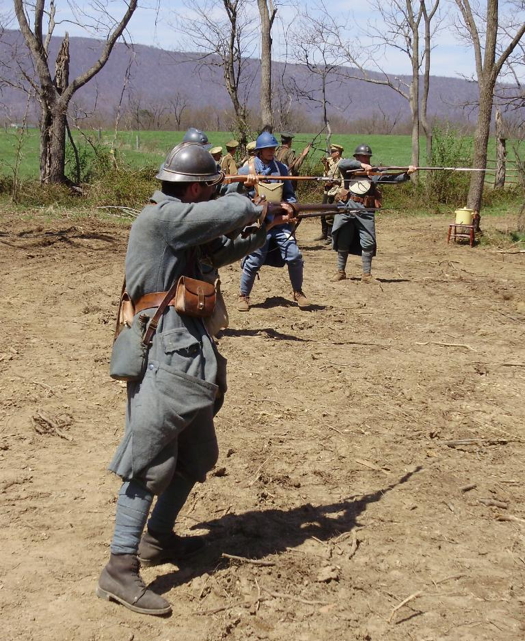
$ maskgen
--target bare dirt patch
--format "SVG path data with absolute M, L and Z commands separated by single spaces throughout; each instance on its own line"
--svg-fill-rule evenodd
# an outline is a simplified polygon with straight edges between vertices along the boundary
M 445 244 L 447 220 L 382 217 L 379 223 L 380 253 L 374 264 L 377 284 L 360 284 L 358 260 L 351 261 L 348 280 L 331 284 L 336 254 L 313 241 L 320 223 L 308 220 L 297 231 L 306 262 L 305 291 L 315 306 L 302 312 L 292 302 L 285 271 L 265 268 L 253 292 L 253 307 L 247 315 L 234 310 L 240 267 L 231 265 L 221 274 L 232 321 L 219 346 L 229 361 L 229 395 L 216 423 L 222 449 L 218 468 L 187 502 L 179 531 L 205 533 L 209 541 L 206 553 L 187 566 L 161 566 L 142 573 L 175 607 L 169 619 L 148 618 L 95 598 L 96 579 L 107 558 L 119 481 L 105 470 L 123 428 L 125 388 L 108 378 L 108 359 L 128 231 L 115 224 L 93 220 L 20 221 L 6 214 L 0 220 L 0 248 L 3 340 L 0 349 L 0 522 L 3 528 L 0 561 L 0 615 L 3 640 L 43 641 L 294 640 L 507 640 L 525 637 L 525 494 L 523 490 L 525 289 L 524 255 Z M 505 221 L 487 220 L 486 226 L 504 225 Z

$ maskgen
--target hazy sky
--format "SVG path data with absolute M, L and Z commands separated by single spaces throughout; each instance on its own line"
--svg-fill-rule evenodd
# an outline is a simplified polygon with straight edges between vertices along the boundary
M 129 24 L 128 31 L 133 42 L 173 50 L 180 50 L 179 34 L 169 25 L 174 23 L 174 11 L 186 11 L 181 0 L 142 0 L 140 9 L 137 9 Z M 441 30 L 432 54 L 432 75 L 473 77 L 474 63 L 472 52 L 468 47 L 462 46 L 456 41 L 450 28 Z M 341 16 L 343 22 L 351 10 L 352 23 L 360 27 L 359 32 L 363 33 L 367 23 L 376 17 L 377 13 L 373 12 L 367 0 L 362 0 L 358 3 L 347 0 L 332 0 L 329 5 L 333 15 Z M 66 20 L 73 16 L 69 11 L 70 6 L 84 7 L 87 13 L 90 4 L 88 0 L 77 2 L 62 0 L 57 0 L 57 10 L 55 34 L 60 36 L 67 30 L 72 35 L 88 35 L 77 26 Z M 274 58 L 282 60 L 285 54 L 285 40 L 283 35 L 293 14 L 292 8 L 280 7 L 277 14 L 278 18 L 274 28 Z M 401 52 L 389 48 L 388 53 L 381 61 L 381 66 L 390 73 L 410 74 L 409 58 Z M 124 6 L 123 0 L 97 0 L 108 4 L 113 15 L 123 16 Z M 303 0 L 303 6 L 314 7 L 314 0 Z M 0 5 L 5 9 L 12 4 L 7 0 L 0 0 Z M 254 0 L 253 5 L 254 16 L 257 16 L 257 6 Z

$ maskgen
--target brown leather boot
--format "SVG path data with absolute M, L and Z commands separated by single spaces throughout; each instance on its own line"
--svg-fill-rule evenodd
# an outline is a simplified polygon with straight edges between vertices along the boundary
M 346 273 L 344 270 L 340 270 L 330 279 L 332 283 L 333 282 L 337 282 L 343 280 L 345 280 L 347 278 Z
M 168 534 L 161 534 L 153 533 L 148 529 L 143 535 L 139 547 L 138 555 L 140 563 L 144 567 L 149 567 L 160 564 L 170 562 L 176 563 L 195 554 L 203 549 L 205 545 L 203 537 L 181 537 L 172 532 Z
M 111 601 L 115 601 L 135 612 L 152 615 L 163 615 L 171 613 L 172 609 L 170 604 L 162 597 L 148 588 L 143 581 L 139 573 L 140 565 L 137 555 L 129 554 L 111 554 L 109 562 L 102 571 L 96 593 L 98 597 Z
M 250 300 L 248 296 L 244 295 L 240 294 L 242 295 L 239 295 L 239 299 L 237 309 L 239 311 L 245 311 L 245 312 L 249 311 L 250 307 Z
M 306 308 L 310 307 L 310 303 L 301 289 L 300 291 L 294 291 L 293 295 L 294 299 L 297 303 L 300 308 Z
M 361 278 L 361 282 L 368 284 L 375 282 L 375 278 L 370 274 L 372 273 L 363 273 Z

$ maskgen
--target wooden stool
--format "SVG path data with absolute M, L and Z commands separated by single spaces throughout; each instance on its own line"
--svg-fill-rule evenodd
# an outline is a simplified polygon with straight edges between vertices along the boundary
M 449 225 L 447 240 L 448 244 L 451 240 L 455 242 L 458 238 L 463 239 L 468 239 L 470 247 L 473 247 L 475 242 L 475 227 L 472 223 L 472 225 L 459 224 L 454 223 Z

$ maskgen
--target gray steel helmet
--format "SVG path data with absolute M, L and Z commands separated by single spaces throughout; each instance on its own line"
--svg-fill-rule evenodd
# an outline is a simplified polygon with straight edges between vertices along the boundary
M 216 162 L 209 152 L 199 143 L 195 142 L 183 142 L 173 148 L 166 158 L 165 162 L 161 166 L 156 178 L 161 181 L 174 182 L 206 182 L 210 184 L 218 184 L 224 179 L 224 173 L 218 169 Z
M 194 142 L 198 143 L 202 145 L 207 149 L 211 148 L 207 135 L 202 131 L 194 127 L 190 127 L 185 134 L 182 142 Z
M 372 150 L 369 145 L 364 144 L 360 144 L 362 145 L 357 146 L 354 152 L 354 157 L 357 155 L 372 156 Z

